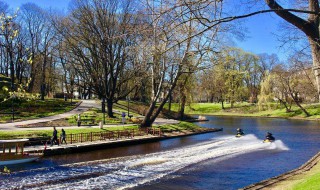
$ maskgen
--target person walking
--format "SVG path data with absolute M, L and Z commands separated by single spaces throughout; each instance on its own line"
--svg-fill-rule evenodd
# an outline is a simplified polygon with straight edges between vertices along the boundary
M 67 144 L 66 139 L 66 133 L 64 129 L 62 127 L 61 132 L 60 138 L 60 142 L 62 145 L 64 141 L 66 145 Z
M 126 118 L 126 113 L 124 112 L 123 111 L 121 117 L 122 115 L 122 124 L 125 124 L 126 120 L 125 116 Z
M 58 133 L 55 127 L 54 126 L 53 135 L 51 141 L 51 146 L 53 146 L 53 143 L 57 144 L 59 147 L 59 142 L 57 138 Z
M 80 127 L 81 123 L 81 116 L 82 115 L 78 114 L 77 121 L 78 127 Z

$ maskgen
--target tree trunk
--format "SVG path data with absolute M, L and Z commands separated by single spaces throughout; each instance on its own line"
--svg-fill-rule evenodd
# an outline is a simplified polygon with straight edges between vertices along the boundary
M 234 108 L 234 103 L 233 99 L 230 99 L 231 107 L 232 108 Z
M 178 114 L 178 118 L 181 120 L 185 119 L 184 118 L 184 114 L 186 102 L 186 96 L 184 92 L 182 93 L 181 94 L 181 102 L 180 109 Z
M 310 115 L 307 110 L 303 107 L 302 106 L 296 98 L 292 98 L 294 99 L 294 101 L 299 108 L 305 113 L 308 118 Z
M 43 60 L 42 70 L 41 81 L 41 100 L 44 100 L 46 89 L 46 80 L 45 82 L 46 77 L 46 73 L 47 59 L 47 54 L 45 50 L 43 57 L 44 55 Z
M 168 100 L 169 97 L 176 85 L 178 79 L 180 75 L 178 76 L 177 76 L 173 82 L 173 83 L 170 89 L 169 90 L 168 94 L 164 97 L 160 104 L 156 110 L 156 99 L 153 99 L 152 103 L 150 105 L 146 115 L 145 115 L 144 119 L 141 124 L 140 127 L 150 127 L 157 117 L 163 108 L 163 107 Z
M 31 92 L 29 93 L 33 92 L 34 85 L 35 83 L 36 67 L 34 62 L 31 63 L 30 79 L 30 83 L 28 85 L 28 92 Z M 31 59 L 33 62 L 35 58 L 35 53 L 33 44 L 33 40 L 31 40 L 32 44 L 32 48 Z
M 290 87 L 289 85 L 289 93 L 291 97 L 299 108 L 305 113 L 308 118 L 310 115 L 304 107 L 303 108 L 299 101 L 299 99 L 296 93 L 294 93 Z
M 284 105 L 285 109 L 286 109 L 286 113 L 292 112 L 291 111 L 289 107 L 288 107 L 286 102 L 279 98 L 278 97 L 280 104 Z
M 140 126 L 141 128 L 145 128 L 150 127 L 152 126 L 153 120 L 152 122 L 150 117 L 145 117 L 143 121 Z
M 220 90 L 220 98 L 222 109 L 225 109 L 224 104 L 223 94 L 221 93 L 223 93 L 221 89 Z
M 140 127 L 144 128 L 145 127 L 151 127 L 151 126 L 153 122 L 151 117 L 154 111 L 156 106 L 156 102 L 154 100 L 150 105 L 146 115 L 145 115 L 144 119 L 141 124 Z
M 108 117 L 113 118 L 114 118 L 113 113 L 113 109 L 112 111 L 113 107 L 113 104 L 112 99 L 107 99 L 107 111 Z
M 313 65 L 314 73 L 316 80 L 316 86 L 318 94 L 318 101 L 320 101 L 320 64 L 319 66 L 320 60 L 320 48 L 318 44 L 312 40 L 309 40 L 309 41 L 311 45 L 312 55 L 313 61 Z
M 15 71 L 13 57 L 12 42 L 10 43 L 8 39 L 8 37 L 6 37 L 7 49 L 7 50 L 9 57 L 10 71 L 11 87 L 11 91 L 14 91 L 15 89 L 15 85 L 14 87 L 15 81 Z
M 171 93 L 169 96 L 169 104 L 168 102 L 169 106 L 168 104 L 168 110 L 171 111 L 172 97 Z

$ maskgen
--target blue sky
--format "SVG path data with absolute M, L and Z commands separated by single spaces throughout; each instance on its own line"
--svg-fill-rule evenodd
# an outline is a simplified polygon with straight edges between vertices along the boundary
M 51 7 L 55 9 L 66 10 L 67 10 L 68 5 L 70 1 L 71 0 L 0 0 L 8 4 L 11 8 L 16 9 L 16 8 L 21 6 L 21 5 L 29 2 L 34 3 L 40 6 L 40 7 L 47 8 Z
M 273 53 L 278 55 L 281 60 L 285 60 L 287 57 L 289 52 L 285 52 L 285 49 L 279 47 L 282 45 L 278 40 L 275 34 L 281 29 L 279 26 L 280 22 L 282 22 L 282 19 L 276 15 L 272 13 L 264 13 L 266 14 L 261 14 L 250 17 L 245 20 L 245 24 L 248 31 L 248 37 L 243 41 L 236 41 L 236 45 L 245 50 L 256 54 L 265 53 L 271 54 Z
M 246 51 L 251 52 L 256 54 L 265 53 L 271 54 L 273 53 L 278 55 L 281 60 L 286 60 L 288 54 L 284 50 L 279 48 L 280 44 L 272 33 L 276 33 L 279 29 L 278 25 L 281 20 L 278 16 L 272 13 L 268 13 L 266 14 L 262 14 L 247 18 L 245 24 L 249 33 L 246 35 L 249 37 L 244 40 L 246 41 L 236 41 L 236 46 L 241 48 Z M 68 5 L 71 0 L 1 0 L 8 4 L 11 8 L 15 9 L 25 3 L 30 2 L 34 3 L 44 8 L 52 7 L 53 9 L 67 10 Z

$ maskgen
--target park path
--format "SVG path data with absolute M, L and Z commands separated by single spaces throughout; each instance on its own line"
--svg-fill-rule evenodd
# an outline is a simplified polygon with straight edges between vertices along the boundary
M 22 128 L 16 127 L 20 125 L 25 125 L 39 123 L 52 121 L 54 120 L 66 118 L 76 114 L 82 113 L 86 111 L 90 108 L 95 107 L 99 107 L 99 104 L 96 103 L 95 100 L 82 100 L 82 103 L 74 109 L 68 112 L 67 112 L 60 114 L 46 117 L 29 120 L 21 121 L 10 123 L 6 123 L 0 124 L 0 130 L 29 130 L 33 128 Z M 48 129 L 48 127 L 45 128 Z M 35 128 L 38 129 L 40 128 Z
M 82 103 L 74 109 L 68 112 L 61 114 L 46 117 L 35 119 L 16 122 L 10 123 L 6 123 L 0 124 L 0 130 L 32 130 L 36 129 L 41 130 L 52 130 L 52 128 L 48 127 L 29 127 L 27 128 L 19 127 L 17 126 L 26 125 L 40 123 L 45 122 L 49 122 L 54 120 L 61 119 L 69 117 L 73 115 L 80 114 L 86 111 L 91 108 L 100 108 L 101 104 L 94 100 L 82 100 Z M 157 118 L 155 122 L 154 123 L 155 125 L 170 124 L 175 124 L 179 122 L 179 121 L 171 119 Z M 100 126 L 81 126 L 81 128 L 97 128 Z M 76 126 L 65 126 L 70 129 L 73 128 L 80 128 Z M 111 125 L 104 125 L 104 127 L 113 126 L 115 126 L 115 124 Z M 65 127 L 56 127 L 58 129 L 63 128 Z M 127 125 L 119 124 L 121 126 L 125 126 Z

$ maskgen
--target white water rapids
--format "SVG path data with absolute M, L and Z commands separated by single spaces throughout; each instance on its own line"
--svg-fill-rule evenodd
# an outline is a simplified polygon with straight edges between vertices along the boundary
M 156 180 L 189 166 L 195 167 L 195 164 L 208 160 L 213 161 L 217 161 L 229 158 L 241 154 L 245 154 L 251 152 L 271 149 L 282 150 L 289 150 L 280 140 L 270 143 L 262 143 L 262 139 L 258 139 L 253 135 L 247 135 L 237 139 L 233 136 L 226 136 L 212 139 L 208 141 L 163 152 L 112 159 L 65 165 L 52 168 L 37 169 L 29 171 L 13 173 L 9 176 L 0 176 L 0 189 L 92 189 L 125 189 L 137 186 L 152 181 Z

